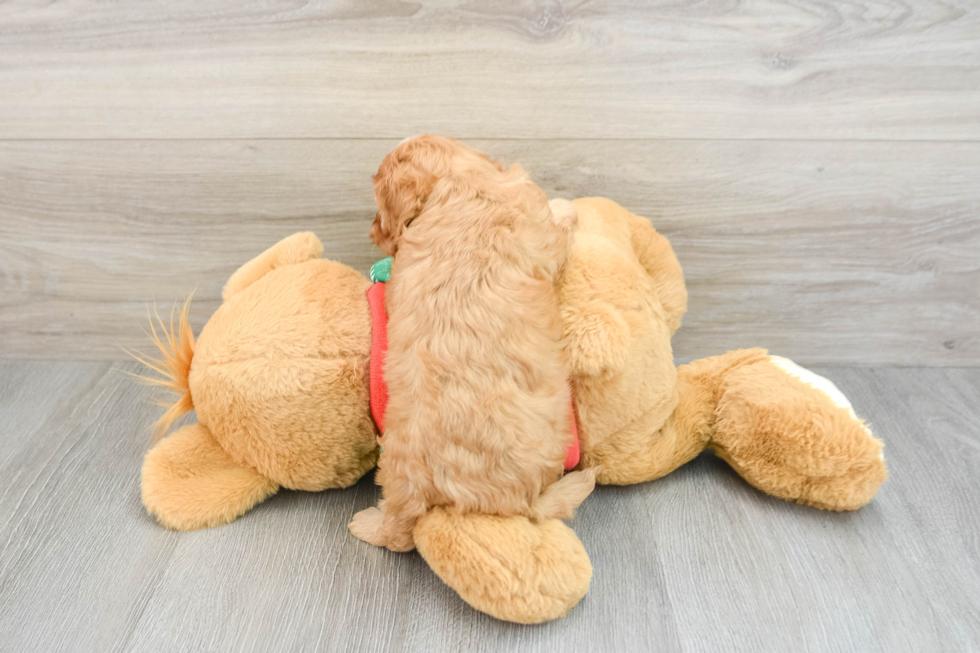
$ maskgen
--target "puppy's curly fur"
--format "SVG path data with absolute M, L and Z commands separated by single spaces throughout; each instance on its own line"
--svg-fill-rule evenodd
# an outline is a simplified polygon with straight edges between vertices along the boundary
M 555 290 L 566 259 L 577 215 L 571 203 L 556 199 L 550 207 L 545 194 L 517 163 L 507 168 L 455 139 L 422 135 L 403 142 L 384 159 L 374 180 L 379 209 L 370 234 L 378 247 L 395 258 L 387 291 L 389 347 L 384 370 L 390 393 L 378 477 L 384 493 L 380 507 L 359 512 L 348 527 L 360 539 L 398 551 L 412 550 L 414 524 L 433 506 L 445 506 L 459 512 L 528 517 L 535 521 L 569 517 L 594 488 L 595 470 L 575 471 L 560 478 L 570 436 L 569 387 L 560 347 L 561 325 Z

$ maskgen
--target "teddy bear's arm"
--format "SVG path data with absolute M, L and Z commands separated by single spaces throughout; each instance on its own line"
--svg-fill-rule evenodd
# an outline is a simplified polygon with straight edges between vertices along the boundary
M 594 376 L 622 369 L 628 363 L 631 341 L 631 332 L 628 324 L 613 304 L 597 298 L 579 301 L 574 298 L 566 298 L 561 309 L 564 347 L 569 371 L 573 376 Z
M 687 293 L 681 267 L 667 238 L 658 233 L 647 219 L 628 213 L 628 219 L 632 233 L 632 242 L 634 250 L 641 264 L 651 277 L 657 289 L 671 335 L 675 332 L 680 325 L 687 308 Z
M 621 284 L 608 282 L 615 274 L 622 252 L 605 241 L 585 237 L 580 234 L 565 269 L 559 293 L 563 331 L 564 350 L 569 371 L 573 377 L 598 375 L 620 370 L 628 363 L 632 339 L 630 328 L 618 306 L 630 301 L 628 288 Z
M 232 296 L 243 290 L 271 271 L 281 266 L 300 263 L 320 257 L 323 251 L 323 246 L 317 237 L 311 232 L 301 232 L 292 235 L 282 240 L 239 268 L 231 277 L 226 284 L 222 293 L 222 299 L 226 301 Z

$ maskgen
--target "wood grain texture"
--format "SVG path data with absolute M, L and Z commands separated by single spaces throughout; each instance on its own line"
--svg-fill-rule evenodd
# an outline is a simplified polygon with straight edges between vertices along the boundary
M 0 11 L 0 138 L 122 138 L 397 137 L 422 132 L 443 132 L 466 138 L 839 138 L 976 140 L 980 135 L 980 8 L 970 0 L 858 0 L 846 3 L 827 0 L 752 0 L 698 3 L 624 1 L 603 3 L 549 0 L 412 2 L 393 0 L 251 3 L 205 0 L 137 4 L 81 0 L 70 2 L 5 4 Z
M 143 401 L 145 393 L 130 378 L 106 364 L 92 364 L 84 369 L 86 376 L 30 436 L 29 443 L 4 462 L 0 472 L 4 485 L 0 508 L 0 648 L 11 651 L 110 650 L 141 616 L 147 598 L 179 540 L 174 533 L 162 532 L 146 519 L 139 503 L 139 466 L 133 467 L 149 440 L 144 426 L 156 409 Z M 50 392 L 58 391 L 63 375 L 76 373 L 71 366 L 33 367 L 34 378 L 48 382 Z M 31 400 L 18 401 L 10 407 L 13 414 L 32 413 L 35 406 L 47 403 L 43 390 Z M 5 418 L 0 435 L 4 448 L 24 435 L 9 429 Z
M 508 161 L 521 161 L 552 196 L 607 196 L 649 219 L 672 240 L 688 279 L 691 308 L 674 342 L 676 356 L 688 360 L 740 347 L 762 346 L 805 363 L 829 363 L 969 366 L 980 364 L 980 186 L 980 143 L 775 142 L 761 141 L 493 141 L 472 143 Z M 120 359 L 122 346 L 144 348 L 147 305 L 156 300 L 164 311 L 196 288 L 192 322 L 199 328 L 217 306 L 221 287 L 236 268 L 286 234 L 313 229 L 325 243 L 325 255 L 365 271 L 379 255 L 367 236 L 375 208 L 370 175 L 396 140 L 313 141 L 107 141 L 7 142 L 0 149 L 0 356 L 14 358 Z
M 30 428 L 32 445 L 0 460 L 5 489 L 0 495 L 0 651 L 424 651 L 651 650 L 674 651 L 964 651 L 980 649 L 980 519 L 975 471 L 980 463 L 980 369 L 816 369 L 836 383 L 885 442 L 891 477 L 871 505 L 853 514 L 826 513 L 772 499 L 749 487 L 718 459 L 706 454 L 662 480 L 638 486 L 598 488 L 573 523 L 594 562 L 595 574 L 590 593 L 564 620 L 532 628 L 501 622 L 471 610 L 430 572 L 417 554 L 395 554 L 367 546 L 348 535 L 345 525 L 354 512 L 375 502 L 378 494 L 369 477 L 350 490 L 280 494 L 229 526 L 181 535 L 159 527 L 141 510 L 137 475 L 156 409 L 146 406 L 147 392 L 101 362 L 0 364 L 0 453 Z

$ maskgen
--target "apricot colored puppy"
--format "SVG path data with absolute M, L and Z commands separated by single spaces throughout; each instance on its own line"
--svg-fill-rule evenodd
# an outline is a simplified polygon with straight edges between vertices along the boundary
M 569 517 L 594 488 L 595 470 L 578 471 L 561 476 L 571 432 L 568 375 L 561 354 L 562 325 L 555 290 L 567 257 L 578 215 L 570 202 L 552 202 L 518 164 L 507 168 L 456 140 L 435 136 L 421 136 L 404 141 L 384 159 L 374 180 L 378 210 L 371 233 L 376 244 L 395 259 L 386 292 L 389 321 L 385 373 L 389 394 L 378 476 L 384 495 L 379 507 L 357 513 L 348 527 L 360 539 L 398 551 L 414 549 L 413 530 L 418 520 L 437 505 L 459 514 L 522 515 L 536 521 Z

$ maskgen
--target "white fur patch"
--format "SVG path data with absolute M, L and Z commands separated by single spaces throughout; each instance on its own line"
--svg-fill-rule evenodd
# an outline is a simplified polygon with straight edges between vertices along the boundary
M 846 397 L 830 380 L 800 366 L 791 360 L 783 357 L 770 355 L 770 361 L 784 371 L 827 395 L 836 406 L 847 409 L 852 418 L 856 421 L 860 421 L 853 409 L 852 405 Z M 873 437 L 869 428 L 862 423 L 862 427 L 869 437 Z

